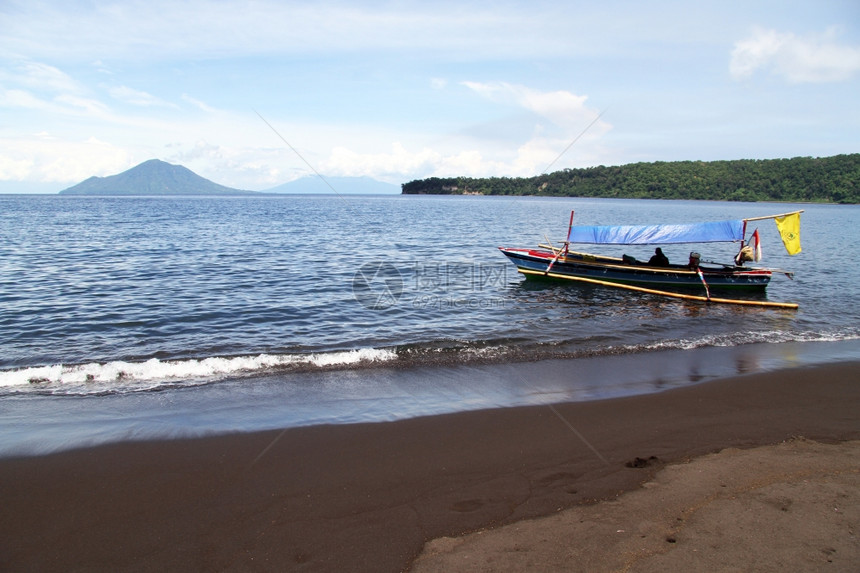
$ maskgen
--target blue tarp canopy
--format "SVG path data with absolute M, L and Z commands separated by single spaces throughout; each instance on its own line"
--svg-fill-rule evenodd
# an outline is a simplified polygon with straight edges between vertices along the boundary
M 687 243 L 722 242 L 742 241 L 744 225 L 743 219 L 689 224 L 633 225 L 613 226 L 572 226 L 567 240 L 572 243 L 603 244 L 664 244 Z

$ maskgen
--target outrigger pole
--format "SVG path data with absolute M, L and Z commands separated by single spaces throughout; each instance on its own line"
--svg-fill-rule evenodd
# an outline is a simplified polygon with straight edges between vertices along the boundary
M 570 280 L 603 286 L 607 286 L 645 293 L 701 302 L 710 303 L 733 304 L 774 308 L 795 309 L 799 308 L 799 304 L 765 301 L 759 301 L 708 297 L 657 290 L 625 284 L 554 273 L 524 269 L 519 269 L 520 273 Z

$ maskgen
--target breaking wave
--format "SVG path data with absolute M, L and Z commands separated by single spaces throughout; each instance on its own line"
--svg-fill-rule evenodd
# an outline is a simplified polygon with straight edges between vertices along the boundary
M 552 359 L 571 359 L 630 354 L 667 350 L 682 350 L 712 347 L 740 346 L 749 344 L 799 342 L 830 342 L 860 339 L 860 329 L 845 329 L 831 332 L 755 331 L 727 334 L 706 335 L 695 339 L 668 339 L 636 344 L 619 344 L 614 340 L 597 337 L 587 340 L 538 342 L 521 339 L 504 339 L 485 341 L 445 340 L 381 348 L 366 348 L 310 353 L 265 353 L 254 355 L 173 360 L 153 358 L 141 361 L 116 361 L 68 365 L 57 364 L 0 371 L 0 394 L 95 395 L 152 391 L 209 384 L 223 380 L 271 374 L 374 368 L 446 367 L 459 365 L 534 361 Z
M 369 348 L 343 351 L 306 354 L 260 354 L 255 356 L 211 357 L 200 359 L 162 360 L 155 358 L 140 362 L 120 361 L 74 365 L 60 364 L 25 368 L 0 372 L 0 388 L 13 391 L 25 388 L 52 394 L 93 394 L 144 391 L 179 386 L 191 386 L 209 383 L 226 378 L 279 370 L 296 371 L 318 369 L 352 368 L 387 362 L 397 357 L 393 350 Z

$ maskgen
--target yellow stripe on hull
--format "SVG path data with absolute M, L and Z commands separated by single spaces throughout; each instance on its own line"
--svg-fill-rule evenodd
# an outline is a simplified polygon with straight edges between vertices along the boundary
M 775 308 L 796 309 L 800 306 L 795 303 L 744 300 L 709 297 L 663 291 L 619 283 L 549 272 L 538 271 L 519 268 L 519 272 L 525 275 L 542 276 L 569 280 L 591 284 L 620 288 L 633 291 L 701 302 L 709 302 L 713 303 L 768 307 Z

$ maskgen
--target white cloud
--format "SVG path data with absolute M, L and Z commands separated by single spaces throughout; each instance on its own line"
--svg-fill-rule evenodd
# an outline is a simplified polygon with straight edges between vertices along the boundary
M 594 158 L 604 150 L 597 148 L 602 135 L 611 129 L 611 125 L 599 120 L 599 111 L 586 106 L 587 98 L 564 90 L 544 91 L 504 82 L 487 83 L 461 82 L 471 90 L 494 104 L 486 107 L 507 118 L 511 112 L 528 115 L 531 122 L 531 129 L 506 129 L 497 131 L 482 125 L 439 139 L 430 135 L 431 145 L 426 144 L 427 137 L 393 131 L 389 132 L 354 126 L 336 131 L 341 143 L 326 156 L 318 159 L 315 167 L 325 174 L 343 176 L 369 176 L 392 182 L 431 176 L 535 176 L 560 156 L 575 137 L 588 128 L 587 136 L 559 163 L 568 164 L 576 157 Z M 319 148 L 308 141 L 304 141 L 312 147 Z
M 285 181 L 285 177 L 278 165 L 283 154 L 282 150 L 264 149 L 238 146 L 230 147 L 213 144 L 200 139 L 189 148 L 180 143 L 175 150 L 165 156 L 165 161 L 184 165 L 197 173 L 217 183 L 240 189 L 260 190 L 272 187 Z
M 58 97 L 80 98 L 86 90 L 70 76 L 55 67 L 39 62 L 17 59 L 7 59 L 0 68 L 0 82 L 9 88 L 0 91 L 0 106 L 14 108 L 38 110 L 48 110 L 56 105 L 50 101 Z
M 79 96 L 73 93 L 61 94 L 46 98 L 26 90 L 16 89 L 0 91 L 0 108 L 4 107 L 12 109 L 36 111 L 64 116 L 78 116 L 85 115 L 104 118 L 110 113 L 106 105 L 96 100 Z
M 53 99 L 59 103 L 64 104 L 69 107 L 66 111 L 82 112 L 85 114 L 94 117 L 106 118 L 110 113 L 109 107 L 105 104 L 95 99 L 89 98 L 79 97 L 75 95 L 63 94 Z
M 126 86 L 116 86 L 108 88 L 108 92 L 113 98 L 126 103 L 143 107 L 169 107 L 178 108 L 175 104 L 169 103 L 153 95 L 143 91 L 133 89 Z
M 520 85 L 516 85 L 504 82 L 484 83 L 466 81 L 462 84 L 487 99 L 499 103 L 517 106 L 536 114 L 553 124 L 566 129 L 582 128 L 599 115 L 599 110 L 586 107 L 587 96 L 581 96 L 562 90 L 543 92 Z M 608 124 L 603 124 L 599 129 L 605 130 L 609 128 Z
M 49 108 L 49 104 L 35 96 L 29 91 L 18 89 L 0 90 L 0 107 L 37 110 Z
M 0 91 L 0 107 L 38 111 L 48 113 L 71 115 L 85 114 L 102 117 L 109 113 L 108 107 L 90 96 L 89 91 L 79 82 L 69 75 L 55 67 L 37 61 L 15 60 L 7 61 L 8 67 L 6 71 L 0 72 L 0 80 L 7 85 L 14 86 L 9 89 Z
M 500 176 L 536 176 L 557 158 L 563 149 L 562 142 L 538 138 L 520 144 L 514 152 L 499 151 L 490 147 L 474 148 L 463 148 L 454 143 L 464 143 L 461 139 L 449 145 L 432 148 L 426 147 L 410 150 L 399 143 L 393 144 L 390 151 L 378 153 L 358 152 L 348 147 L 339 146 L 321 163 L 320 171 L 329 175 L 352 176 L 367 176 L 395 183 L 431 176 L 445 177 L 458 176 L 477 177 Z M 592 149 L 590 156 L 596 155 Z
M 93 138 L 79 141 L 62 140 L 43 134 L 25 138 L 0 138 L 0 180 L 52 182 L 78 182 L 95 175 L 103 176 L 118 173 L 133 166 L 132 158 L 127 150 Z
M 209 113 L 215 113 L 217 110 L 211 106 L 202 101 L 192 97 L 188 94 L 184 94 L 180 97 L 185 101 L 193 105 L 203 111 Z
M 428 171 L 433 171 L 439 163 L 443 161 L 443 156 L 437 151 L 427 148 L 423 148 L 416 152 L 410 152 L 399 142 L 394 142 L 388 152 L 365 153 L 357 152 L 345 146 L 336 146 L 321 167 L 325 173 L 340 176 L 367 176 L 384 179 L 388 176 Z
M 78 93 L 84 90 L 82 86 L 68 75 L 56 67 L 36 61 L 11 59 L 5 63 L 6 70 L 0 70 L 0 81 L 13 83 L 33 90 L 67 93 Z
M 0 38 L 0 52 L 27 53 L 39 58 L 83 61 L 157 61 L 278 54 L 326 54 L 362 51 L 428 53 L 461 60 L 487 57 L 513 59 L 563 54 L 576 45 L 586 51 L 607 40 L 586 23 L 606 15 L 597 7 L 557 3 L 497 3 L 445 1 L 423 3 L 414 1 L 392 2 L 300 1 L 258 0 L 254 2 L 191 0 L 176 3 L 168 0 L 110 0 L 92 3 L 69 3 L 40 0 L 8 0 L 7 16 L 0 5 L 0 17 L 5 17 L 4 33 Z M 654 11 L 642 10 L 639 15 L 644 18 Z
M 492 171 L 497 174 L 526 176 L 538 174 L 555 162 L 577 137 L 582 137 L 579 147 L 593 145 L 613 127 L 600 119 L 600 112 L 586 105 L 587 97 L 560 90 L 544 92 L 523 86 L 502 82 L 492 83 L 462 82 L 465 86 L 491 101 L 517 107 L 536 115 L 530 140 L 519 145 L 515 157 L 505 162 L 500 174 L 498 167 Z
M 33 160 L 30 158 L 12 157 L 5 154 L 0 154 L 0 181 L 10 180 L 23 181 L 27 179 L 31 176 L 33 168 Z M 0 141 L 0 146 L 2 146 L 2 141 Z
M 849 79 L 860 70 L 860 47 L 837 44 L 836 31 L 830 30 L 822 36 L 799 37 L 791 33 L 781 33 L 774 30 L 756 29 L 749 38 L 736 42 L 730 61 L 730 73 L 735 80 L 747 79 L 759 71 L 770 71 L 794 83 L 836 82 Z

